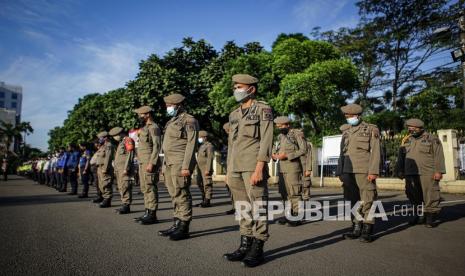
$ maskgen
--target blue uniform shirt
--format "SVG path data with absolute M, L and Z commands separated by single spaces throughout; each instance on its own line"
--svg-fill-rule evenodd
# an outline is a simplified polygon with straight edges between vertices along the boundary
M 70 153 L 69 154 L 69 158 L 67 159 L 66 166 L 69 169 L 73 169 L 77 168 L 78 164 L 79 164 L 80 152 L 78 151 L 74 151 Z
M 90 157 L 91 154 L 90 150 L 86 150 L 82 156 L 80 157 L 79 166 L 80 168 L 84 168 L 87 162 Z
M 69 153 L 68 152 L 64 152 L 64 153 L 60 155 L 57 163 L 57 167 L 58 169 L 62 169 L 65 168 L 66 163 L 68 158 Z

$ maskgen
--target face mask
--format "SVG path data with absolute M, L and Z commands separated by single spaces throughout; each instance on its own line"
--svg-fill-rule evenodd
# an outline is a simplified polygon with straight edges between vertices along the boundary
M 358 125 L 360 121 L 358 117 L 350 117 L 352 118 L 348 118 L 346 119 L 348 124 L 349 124 L 353 126 L 354 126 Z
M 105 140 L 105 138 L 99 138 L 99 143 L 100 145 L 104 144 Z
M 237 102 L 242 102 L 246 100 L 250 95 L 248 92 L 248 88 L 247 90 L 243 89 L 237 89 L 235 90 L 234 91 L 234 96 Z
M 204 139 L 202 138 L 198 138 L 198 141 L 200 144 L 203 143 Z
M 172 117 L 176 115 L 176 110 L 174 106 L 170 106 L 168 107 L 167 108 L 167 114 Z
M 280 128 L 279 130 L 281 134 L 287 135 L 289 130 L 288 128 Z
M 115 136 L 112 138 L 116 141 L 120 141 L 121 139 L 121 137 L 119 136 Z
M 141 117 L 138 118 L 140 125 L 143 125 L 144 126 L 146 122 L 145 118 Z
M 417 131 L 413 130 L 409 130 L 409 134 L 414 137 L 416 138 L 422 135 L 423 131 L 424 130 Z

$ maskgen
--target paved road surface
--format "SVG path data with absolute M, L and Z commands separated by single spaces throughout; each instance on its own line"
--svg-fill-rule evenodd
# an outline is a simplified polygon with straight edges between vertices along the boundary
M 157 236 L 157 231 L 171 226 L 171 205 L 166 189 L 161 185 L 159 224 L 144 226 L 134 223 L 132 218 L 143 213 L 142 195 L 136 195 L 132 214 L 123 216 L 115 213 L 114 208 L 99 209 L 87 199 L 81 199 L 60 193 L 50 188 L 19 177 L 12 177 L 9 182 L 0 182 L 0 269 L 2 275 L 116 275 L 141 274 L 150 275 L 342 275 L 465 275 L 465 195 L 444 195 L 443 219 L 438 228 L 428 229 L 423 226 L 408 227 L 407 218 L 390 216 L 388 222 L 379 223 L 376 228 L 376 241 L 370 244 L 343 240 L 340 235 L 349 227 L 349 222 L 331 221 L 310 222 L 296 229 L 276 224 L 270 225 L 271 237 L 265 246 L 267 263 L 254 269 L 243 268 L 237 263 L 231 263 L 222 259 L 222 254 L 237 247 L 239 238 L 238 227 L 233 216 L 224 214 L 230 207 L 226 190 L 222 184 L 215 186 L 214 207 L 206 209 L 195 208 L 191 227 L 192 239 L 176 242 Z M 387 191 L 379 193 L 386 211 L 392 210 L 393 205 L 404 203 L 406 199 L 402 192 Z M 329 199 L 335 201 L 341 198 L 339 189 L 326 189 L 314 188 L 313 195 L 316 200 Z M 194 202 L 199 202 L 199 190 L 193 186 Z M 278 198 L 277 189 L 271 189 L 271 197 Z M 119 197 L 115 196 L 113 206 L 119 204 Z

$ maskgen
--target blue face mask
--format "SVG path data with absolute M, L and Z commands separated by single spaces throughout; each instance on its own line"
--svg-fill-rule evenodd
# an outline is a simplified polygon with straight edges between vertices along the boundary
M 171 116 L 171 117 L 175 116 L 177 111 L 174 106 L 171 106 L 167 107 L 167 115 Z
M 349 124 L 353 126 L 355 126 L 359 124 L 360 120 L 358 117 L 350 117 L 352 118 L 348 118 L 346 119 L 348 124 Z

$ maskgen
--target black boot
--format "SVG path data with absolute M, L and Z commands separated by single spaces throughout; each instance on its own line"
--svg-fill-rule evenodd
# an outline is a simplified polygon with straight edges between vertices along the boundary
M 352 230 L 353 231 L 343 234 L 343 238 L 346 239 L 356 239 L 360 237 L 361 236 L 362 228 L 362 223 L 360 222 L 355 222 L 357 223 L 353 223 Z
M 149 225 L 154 224 L 158 222 L 156 215 L 156 212 L 157 211 L 148 209 L 148 213 L 147 216 L 142 217 L 139 221 L 140 224 L 145 225 Z
M 79 195 L 78 198 L 88 198 L 88 195 L 84 193 L 83 193 Z
M 223 255 L 224 258 L 229 261 L 241 261 L 246 255 L 250 249 L 252 245 L 253 241 L 252 237 L 245 236 L 241 236 L 240 244 L 239 248 L 235 251 L 231 253 L 227 253 Z
M 205 208 L 211 207 L 210 199 L 205 199 L 200 205 L 200 207 Z
M 178 227 L 169 235 L 170 239 L 171 240 L 176 241 L 180 240 L 187 239 L 190 237 L 189 232 L 189 227 L 190 221 L 182 221 L 180 220 Z
M 159 231 L 158 234 L 160 236 L 168 236 L 172 233 L 178 228 L 180 221 L 178 218 L 174 218 L 174 222 L 172 226 L 169 228 L 168 229 Z
M 369 243 L 373 241 L 372 232 L 373 234 L 373 224 L 363 224 L 363 227 L 361 235 L 359 240 L 362 242 Z
M 300 225 L 302 225 L 302 220 L 295 220 L 297 221 L 292 220 L 288 220 L 288 226 L 292 227 L 296 227 Z M 292 216 L 294 217 L 298 215 L 297 214 L 296 212 L 292 212 Z
M 286 217 L 284 217 L 286 216 L 282 217 L 279 219 L 278 220 L 278 224 L 282 225 L 286 225 L 284 224 L 288 223 L 288 221 Z
M 139 217 L 134 218 L 134 221 L 137 222 L 138 222 L 144 218 L 146 218 L 148 215 L 149 209 L 145 209 L 145 211 L 143 215 Z
M 109 199 L 104 199 L 99 205 L 100 208 L 107 208 L 111 207 L 111 199 L 107 198 Z
M 429 228 L 433 228 L 436 227 L 435 218 L 435 214 L 433 213 L 425 213 L 425 227 Z
M 93 200 L 92 199 L 92 203 L 101 203 L 103 201 L 103 197 L 98 197 Z
M 69 193 L 67 194 L 69 195 L 77 195 L 77 192 L 73 192 L 73 191 Z
M 129 214 L 130 212 L 130 206 L 126 204 L 123 205 L 117 210 L 118 214 L 122 215 L 123 214 Z
M 259 265 L 264 262 L 264 257 L 263 250 L 264 242 L 265 241 L 254 238 L 253 243 L 250 250 L 249 251 L 242 261 L 242 265 L 246 267 L 255 267 Z

